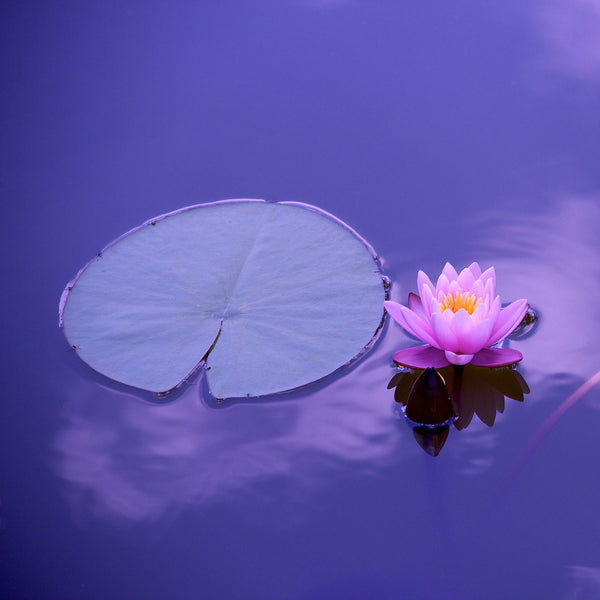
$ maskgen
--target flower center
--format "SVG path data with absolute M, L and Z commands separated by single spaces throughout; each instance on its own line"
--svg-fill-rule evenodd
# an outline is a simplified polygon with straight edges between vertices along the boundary
M 442 312 L 448 309 L 455 313 L 463 307 L 471 316 L 481 301 L 481 297 L 477 297 L 474 293 L 466 292 L 461 293 L 455 292 L 454 296 L 449 294 L 445 297 L 444 301 L 439 303 L 440 308 Z

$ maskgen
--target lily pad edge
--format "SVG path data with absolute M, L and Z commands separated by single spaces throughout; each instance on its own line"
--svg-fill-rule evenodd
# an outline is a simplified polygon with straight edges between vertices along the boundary
M 251 198 L 235 198 L 191 205 L 165 213 L 150 219 L 122 234 L 103 247 L 100 252 L 86 263 L 66 285 L 61 295 L 59 303 L 59 328 L 63 329 L 63 316 L 70 293 L 85 270 L 107 250 L 127 237 L 166 218 L 195 209 L 217 205 L 254 202 L 259 203 L 297 206 L 318 214 L 334 222 L 360 241 L 375 262 L 384 292 L 382 302 L 382 316 L 370 339 L 356 355 L 329 373 L 305 384 L 276 392 L 259 395 L 248 395 L 240 397 L 227 397 L 228 400 L 265 398 L 295 392 L 325 381 L 336 376 L 343 370 L 356 363 L 370 351 L 378 340 L 386 321 L 386 312 L 383 308 L 383 300 L 388 300 L 390 287 L 389 278 L 384 275 L 380 259 L 371 244 L 346 223 L 334 215 L 316 206 L 296 201 L 273 201 Z M 197 372 L 202 371 L 201 377 L 205 377 L 207 359 L 217 343 L 221 332 L 222 323 L 213 342 L 204 355 L 185 377 L 176 385 L 165 391 L 153 392 L 115 380 L 97 371 L 85 362 L 81 361 L 88 369 L 104 383 L 108 382 L 110 387 L 123 388 L 145 398 L 150 393 L 155 400 L 161 401 L 176 394 Z M 211 397 L 219 403 L 226 398 L 217 398 L 207 384 L 207 389 Z M 72 347 L 76 354 L 78 348 Z

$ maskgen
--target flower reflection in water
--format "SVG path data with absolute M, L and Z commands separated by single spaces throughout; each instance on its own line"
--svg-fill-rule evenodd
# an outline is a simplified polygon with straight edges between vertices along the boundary
M 437 456 L 446 442 L 452 423 L 459 430 L 466 429 L 476 413 L 482 422 L 491 427 L 494 424 L 497 412 L 503 413 L 505 406 L 505 398 L 509 398 L 522 402 L 525 394 L 529 393 L 529 388 L 523 376 L 512 367 L 490 368 L 467 365 L 463 366 L 450 366 L 438 369 L 431 367 L 421 370 L 406 370 L 396 373 L 389 382 L 388 389 L 395 388 L 394 396 L 411 428 L 418 443 L 430 456 Z

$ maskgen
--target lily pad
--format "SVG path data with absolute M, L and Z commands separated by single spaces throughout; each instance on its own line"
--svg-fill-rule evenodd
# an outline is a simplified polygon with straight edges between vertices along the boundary
M 320 379 L 356 358 L 375 336 L 382 323 L 385 291 L 379 264 L 370 247 L 350 227 L 312 206 L 294 203 L 270 203 L 258 200 L 236 200 L 190 207 L 153 219 L 116 240 L 80 271 L 62 295 L 60 313 L 65 335 L 80 357 L 95 370 L 116 381 L 161 394 L 179 386 L 204 362 L 211 391 L 216 398 L 258 396 L 293 389 Z

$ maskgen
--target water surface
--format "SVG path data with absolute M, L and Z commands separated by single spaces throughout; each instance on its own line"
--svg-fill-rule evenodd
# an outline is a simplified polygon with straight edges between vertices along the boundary
M 496 6 L 464 1 L 441 7 L 392 2 L 292 0 L 284 2 L 179 3 L 9 4 L 0 9 L 2 148 L 0 187 L 4 210 L 1 261 L 5 292 L 0 451 L 0 596 L 10 598 L 396 598 L 534 598 L 583 599 L 600 597 L 600 487 L 595 476 L 600 387 L 593 387 L 543 436 L 537 435 L 544 423 L 578 387 L 600 370 L 598 300 L 600 296 L 600 120 L 600 13 L 594 2 L 539 0 L 524 8 L 515 1 Z M 519 368 L 532 390 L 523 403 L 509 400 L 491 429 L 475 418 L 464 431 L 452 430 L 438 458 L 428 457 L 416 443 L 386 386 L 393 373 L 392 352 L 413 342 L 391 322 L 371 352 L 350 369 L 309 389 L 256 401 L 214 403 L 201 377 L 192 380 L 172 402 L 156 403 L 91 373 L 70 350 L 57 326 L 57 301 L 66 282 L 109 241 L 153 216 L 191 204 L 235 197 L 308 202 L 341 218 L 374 245 L 393 284 L 392 298 L 404 302 L 420 268 L 435 276 L 445 263 L 495 265 L 503 301 L 526 297 L 541 315 L 535 335 L 510 343 L 525 355 Z

